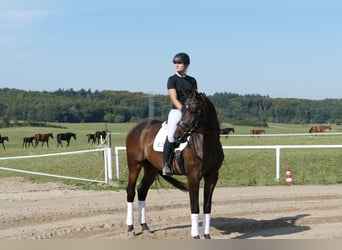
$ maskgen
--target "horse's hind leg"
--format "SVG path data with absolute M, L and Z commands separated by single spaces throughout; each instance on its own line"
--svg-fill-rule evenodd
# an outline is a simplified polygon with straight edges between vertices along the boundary
M 157 173 L 158 175 L 158 170 L 151 165 L 151 164 L 146 161 L 144 165 L 144 175 L 139 185 L 138 190 L 138 214 L 139 222 L 142 228 L 142 232 L 145 233 L 151 233 L 151 232 L 146 222 L 146 217 L 145 202 L 147 195 L 149 189 L 155 180 Z
M 134 224 L 133 208 L 135 195 L 136 194 L 135 189 L 138 176 L 142 167 L 141 163 L 140 163 L 136 161 L 134 156 L 129 154 L 127 150 L 128 173 L 128 182 L 126 190 L 127 194 L 127 212 L 126 223 L 128 227 L 128 234 L 129 236 L 133 236 L 135 235 Z

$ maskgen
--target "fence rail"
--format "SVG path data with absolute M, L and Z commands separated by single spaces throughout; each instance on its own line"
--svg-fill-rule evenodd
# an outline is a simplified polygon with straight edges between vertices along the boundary
M 342 148 L 342 145 L 265 145 L 261 146 L 222 146 L 223 149 L 232 150 L 237 150 L 256 149 L 254 150 L 261 149 L 274 149 L 276 153 L 276 176 L 275 178 L 278 182 L 280 179 L 280 163 L 281 149 L 304 149 L 325 148 Z M 127 148 L 123 146 L 117 146 L 119 147 L 115 147 L 115 157 L 117 178 L 119 179 L 119 151 L 123 151 Z
M 276 137 L 287 136 L 285 137 L 294 136 L 314 136 L 333 135 L 342 135 L 342 132 L 324 132 L 320 133 L 297 133 L 271 134 L 273 133 L 266 134 L 268 133 L 262 134 L 223 134 L 219 136 L 223 137 Z
M 1 156 L 0 161 L 9 160 L 20 159 L 35 158 L 48 157 L 66 155 L 84 154 L 94 152 L 99 152 L 103 151 L 104 157 L 103 156 L 104 163 L 104 167 L 105 179 L 103 180 L 89 179 L 78 177 L 74 177 L 62 175 L 51 174 L 40 172 L 31 171 L 12 168 L 2 167 L 0 167 L 0 170 L 14 172 L 29 174 L 44 176 L 73 180 L 88 181 L 102 183 L 107 183 L 112 179 L 111 148 L 109 147 L 104 147 L 106 148 L 101 148 L 89 150 L 84 150 L 68 152 L 56 153 L 44 154 L 38 155 L 20 156 L 2 157 Z

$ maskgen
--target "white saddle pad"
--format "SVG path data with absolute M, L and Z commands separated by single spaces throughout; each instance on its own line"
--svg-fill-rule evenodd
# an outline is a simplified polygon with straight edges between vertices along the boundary
M 154 150 L 158 152 L 163 152 L 163 149 L 164 145 L 167 135 L 167 125 L 165 121 L 162 125 L 162 126 L 158 132 L 154 140 L 153 147 Z M 186 142 L 180 144 L 180 146 L 174 150 L 178 150 L 182 151 L 186 146 L 188 142 L 186 140 Z

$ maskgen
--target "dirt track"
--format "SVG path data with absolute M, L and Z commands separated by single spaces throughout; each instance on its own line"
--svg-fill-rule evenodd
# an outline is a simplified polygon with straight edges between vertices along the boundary
M 322 186 L 297 186 L 222 188 L 216 189 L 214 194 L 211 233 L 213 239 L 248 239 L 252 238 L 277 239 L 342 239 L 342 185 Z M 59 184 L 33 184 L 20 178 L 2 178 L 0 182 L 0 239 L 127 239 L 125 219 L 126 219 L 126 193 L 122 191 L 87 191 L 73 190 L 69 187 Z M 134 238 L 138 239 L 190 239 L 190 219 L 188 199 L 188 194 L 177 190 L 150 190 L 147 202 L 147 221 L 153 233 L 148 235 L 140 234 Z M 139 232 L 140 226 L 136 225 L 136 231 Z

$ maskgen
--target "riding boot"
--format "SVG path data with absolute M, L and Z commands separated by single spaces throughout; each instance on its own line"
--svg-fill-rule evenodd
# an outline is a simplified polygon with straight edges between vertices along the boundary
M 163 157 L 163 168 L 162 173 L 163 175 L 167 175 L 171 176 L 173 173 L 172 167 L 171 165 L 172 155 L 175 145 L 175 143 L 170 143 L 167 137 L 164 144 Z

